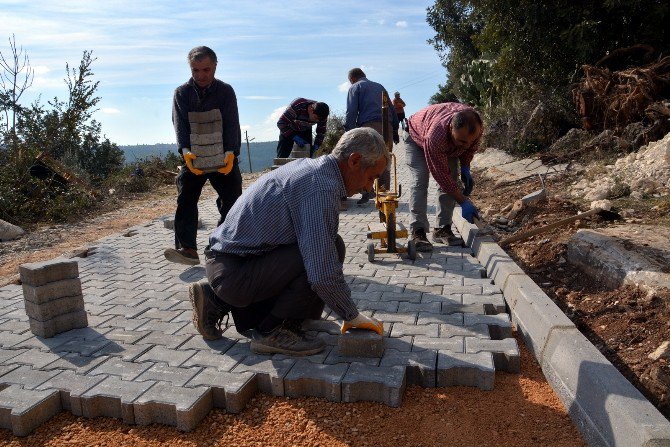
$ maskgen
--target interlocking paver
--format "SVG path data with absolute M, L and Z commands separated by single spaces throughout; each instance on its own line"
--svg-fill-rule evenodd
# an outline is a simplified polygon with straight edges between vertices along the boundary
M 285 395 L 291 397 L 312 396 L 326 398 L 324 399 L 338 403 L 341 399 L 341 390 L 342 380 L 348 368 L 348 364 L 341 364 L 327 365 L 314 363 L 307 360 L 301 359 L 296 362 L 284 379 Z
M 342 402 L 355 402 L 360 400 L 381 402 L 394 407 L 400 406 L 406 385 L 405 366 L 389 366 L 371 367 L 362 363 L 353 362 L 349 367 L 342 381 Z
M 248 402 L 257 391 L 257 375 L 252 372 L 241 372 L 233 373 L 221 372 L 213 368 L 205 368 L 186 385 L 191 386 L 202 386 L 211 388 L 213 393 L 213 406 L 220 408 L 224 408 L 231 413 L 238 413 L 242 411 Z
M 138 382 L 123 380 L 118 377 L 110 376 L 105 379 L 81 395 L 81 403 L 82 415 L 89 418 L 102 417 L 111 417 L 123 420 L 126 424 L 135 424 L 134 410 L 131 403 L 156 383 L 151 381 Z
M 9 429 L 17 436 L 27 436 L 37 427 L 58 413 L 61 409 L 61 399 L 58 391 L 52 390 L 37 390 L 22 389 L 20 386 L 14 385 L 0 391 L 0 428 Z
M 72 371 L 63 371 L 42 384 L 37 388 L 40 390 L 53 390 L 60 391 L 60 397 L 62 408 L 76 415 L 82 415 L 81 400 L 81 395 L 85 392 L 92 388 L 107 377 L 101 375 L 97 376 L 87 376 L 76 373 Z
M 477 387 L 483 390 L 493 390 L 495 375 L 493 357 L 490 352 L 482 352 L 474 354 L 462 353 L 457 353 L 446 351 L 439 351 L 437 357 L 437 386 L 441 387 L 448 386 L 468 386 Z
M 65 279 L 76 278 L 79 276 L 78 263 L 74 260 L 56 260 L 46 261 L 19 265 L 19 271 L 21 282 L 33 286 L 40 286 L 47 283 Z
M 0 288 L 0 384 L 25 390 L 47 387 L 56 388 L 72 412 L 90 417 L 101 415 L 120 418 L 130 423 L 166 422 L 188 430 L 209 406 L 225 407 L 230 412 L 240 412 L 256 391 L 280 395 L 318 395 L 334 401 L 375 400 L 398 406 L 406 383 L 431 386 L 468 385 L 490 390 L 494 383 L 494 367 L 514 371 L 518 361 L 518 347 L 511 337 L 511 324 L 499 287 L 491 282 L 469 248 L 447 247 L 436 244 L 432 253 L 419 253 L 415 262 L 395 255 L 381 255 L 375 263 L 368 262 L 365 248 L 367 225 L 378 218 L 373 207 L 353 207 L 341 213 L 339 229 L 347 248 L 343 270 L 360 312 L 384 321 L 384 351 L 381 358 L 340 355 L 340 320 L 326 307 L 322 320 L 305 322 L 303 329 L 320 338 L 328 345 L 321 353 L 298 359 L 281 355 L 259 356 L 250 352 L 248 339 L 238 333 L 230 320 L 225 327 L 223 339 L 205 342 L 191 323 L 191 306 L 188 296 L 188 284 L 205 276 L 204 265 L 188 268 L 164 260 L 162 250 L 174 243 L 174 233 L 163 228 L 163 222 L 158 219 L 97 241 L 84 258 L 66 262 L 69 274 L 23 282 L 35 288 L 68 278 L 75 281 L 62 283 L 60 289 L 76 292 L 78 276 L 89 327 L 62 332 L 51 338 L 35 337 L 30 331 L 22 286 L 10 285 Z M 218 214 L 214 201 L 200 203 L 200 214 L 209 229 L 215 228 Z M 397 211 L 397 220 L 407 225 L 410 210 L 404 196 Z M 398 151 L 399 183 L 407 182 L 409 174 Z M 210 230 L 198 232 L 198 246 L 206 246 Z M 437 188 L 429 188 L 432 202 Z
M 376 333 L 367 330 L 351 329 L 345 333 L 339 336 L 338 345 L 340 355 L 347 357 L 365 357 L 378 358 L 382 356 L 384 349 L 384 338 Z
M 148 425 L 154 423 L 161 423 L 173 426 L 182 431 L 191 431 L 204 418 L 212 407 L 212 393 L 210 389 L 202 388 L 189 388 L 158 382 L 134 401 L 133 406 L 135 421 L 138 425 Z

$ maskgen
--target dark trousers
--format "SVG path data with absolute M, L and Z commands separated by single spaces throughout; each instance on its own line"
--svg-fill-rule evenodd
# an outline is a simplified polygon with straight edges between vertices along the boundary
M 184 165 L 176 180 L 178 193 L 174 224 L 175 232 L 175 242 L 176 248 L 188 248 L 197 249 L 198 203 L 204 183 L 208 180 L 218 194 L 216 202 L 220 217 L 217 226 L 223 222 L 228 212 L 242 192 L 242 178 L 236 157 L 232 171 L 226 175 L 217 172 L 199 175 L 194 174 Z
M 269 315 L 281 320 L 290 319 L 319 319 L 325 305 L 319 296 L 312 290 L 307 278 L 303 259 L 297 244 L 292 244 L 279 247 L 265 254 L 246 257 L 224 254 L 206 258 L 206 272 L 209 283 L 220 300 L 234 308 L 232 312 L 238 333 L 255 327 Z M 335 241 L 340 262 L 344 262 L 345 252 L 345 245 L 339 234 Z
M 289 137 L 286 137 L 281 134 L 280 133 L 277 148 L 277 158 L 289 158 L 294 143 L 293 136 Z M 312 133 L 311 129 L 304 131 L 300 132 L 296 132 L 295 135 L 299 136 L 309 144 L 310 144 L 310 158 L 313 154 Z

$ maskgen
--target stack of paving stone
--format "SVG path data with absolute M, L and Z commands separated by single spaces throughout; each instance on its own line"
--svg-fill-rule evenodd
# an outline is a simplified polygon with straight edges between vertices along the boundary
M 309 158 L 311 146 L 308 144 L 301 148 L 296 144 L 294 143 L 292 150 L 288 158 L 274 158 L 274 165 L 270 168 L 273 170 L 278 168 L 283 165 L 300 158 Z
M 25 308 L 32 333 L 43 338 L 50 338 L 57 334 L 74 329 L 88 326 L 87 315 L 84 308 L 84 303 L 77 261 L 71 260 L 53 260 L 49 261 L 21 265 L 19 269 L 23 290 Z

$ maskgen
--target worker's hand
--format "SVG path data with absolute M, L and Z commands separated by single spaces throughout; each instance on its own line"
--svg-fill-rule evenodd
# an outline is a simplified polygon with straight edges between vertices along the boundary
M 478 210 L 470 200 L 466 200 L 460 204 L 462 211 L 462 217 L 470 223 L 474 223 L 473 218 L 475 217 L 479 218 Z
M 293 137 L 294 142 L 300 147 L 304 147 L 307 143 L 304 139 L 297 135 Z
M 352 328 L 356 328 L 369 330 L 375 332 L 381 336 L 383 335 L 383 323 L 375 318 L 365 316 L 361 313 L 356 317 L 352 320 L 344 321 L 341 327 L 341 333 L 343 334 Z
M 393 141 L 395 144 L 399 144 L 399 134 L 397 129 L 394 129 L 393 132 Z
M 470 195 L 474 187 L 474 181 L 472 176 L 470 170 L 469 166 L 461 166 L 461 179 L 464 185 L 463 195 L 468 196 Z

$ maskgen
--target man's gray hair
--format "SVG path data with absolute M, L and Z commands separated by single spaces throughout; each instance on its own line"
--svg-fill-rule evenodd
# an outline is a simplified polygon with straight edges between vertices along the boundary
M 347 160 L 352 153 L 356 152 L 361 154 L 363 168 L 367 168 L 374 165 L 383 156 L 386 158 L 387 164 L 390 163 L 390 155 L 380 134 L 372 128 L 355 128 L 344 133 L 331 153 L 339 160 Z
M 209 57 L 214 64 L 218 63 L 217 57 L 214 51 L 210 48 L 206 46 L 198 46 L 190 50 L 188 54 L 188 60 L 189 64 L 202 61 L 205 57 Z

